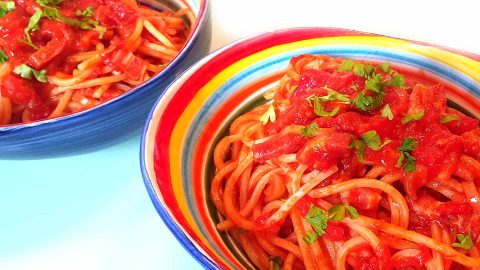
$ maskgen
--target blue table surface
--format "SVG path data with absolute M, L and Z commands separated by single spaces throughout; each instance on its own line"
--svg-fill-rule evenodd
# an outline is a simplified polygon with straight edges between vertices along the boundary
M 133 138 L 97 152 L 63 158 L 21 161 L 0 161 L 1 182 L 0 195 L 0 269 L 50 269 L 202 269 L 192 257 L 185 251 L 166 227 L 154 208 L 144 186 L 139 165 L 139 151 L 140 135 Z

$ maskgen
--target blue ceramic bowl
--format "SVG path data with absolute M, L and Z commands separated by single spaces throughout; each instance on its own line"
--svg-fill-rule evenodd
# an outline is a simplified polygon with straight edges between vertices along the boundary
M 25 124 L 6 126 L 0 127 L 0 159 L 33 159 L 71 155 L 92 151 L 111 145 L 132 136 L 140 134 L 140 128 L 144 126 L 149 111 L 157 98 L 173 80 L 177 77 L 190 65 L 208 53 L 211 41 L 211 32 L 209 0 L 144 0 L 145 4 L 152 5 L 162 5 L 171 9 L 182 7 L 189 7 L 196 16 L 196 20 L 190 23 L 191 35 L 184 47 L 173 61 L 163 70 L 148 81 L 135 89 L 124 94 L 108 102 L 81 112 L 57 118 Z

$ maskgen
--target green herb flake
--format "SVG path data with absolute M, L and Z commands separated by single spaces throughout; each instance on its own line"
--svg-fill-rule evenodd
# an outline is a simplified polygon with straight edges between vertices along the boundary
M 45 6 L 43 12 L 43 17 L 46 17 L 52 19 L 60 19 L 61 17 L 61 15 L 58 9 L 53 7 Z
M 404 139 L 403 140 L 401 146 L 397 149 L 405 152 L 412 151 L 416 150 L 418 146 L 418 142 L 413 138 L 412 137 L 408 137 Z
M 36 1 L 39 5 L 46 6 L 50 5 L 51 6 L 55 6 L 60 4 L 64 1 L 62 0 L 36 0 Z
M 340 205 L 335 205 L 329 208 L 328 212 L 328 216 L 330 221 L 340 221 L 344 220 L 346 211 L 351 219 L 355 219 L 359 217 L 358 211 L 353 207 L 348 205 L 338 204 Z
M 315 123 L 313 123 L 301 129 L 301 131 L 300 135 L 308 138 L 310 137 L 314 137 L 316 132 L 319 128 L 317 124 Z
M 365 81 L 365 89 L 370 90 L 371 90 L 376 93 L 384 93 L 386 88 L 386 83 L 384 82 L 381 74 L 375 74 L 370 78 Z
M 389 85 L 398 88 L 403 88 L 405 84 L 405 79 L 403 75 L 399 74 L 392 76 L 389 82 Z
M 453 115 L 448 115 L 440 119 L 440 123 L 448 123 L 453 121 L 457 121 L 461 119 L 457 116 Z
M 375 69 L 371 64 L 368 64 L 356 63 L 353 69 L 353 72 L 356 76 L 363 77 L 367 79 L 372 77 L 374 73 Z
M 4 51 L 0 49 L 0 63 L 4 63 L 8 61 L 9 58 L 8 57 Z
M 281 268 L 280 269 L 281 262 L 281 258 L 278 256 L 270 256 L 269 259 L 270 266 L 269 270 L 280 270 Z
M 374 102 L 373 97 L 369 96 L 365 96 L 363 92 L 360 92 L 357 97 L 353 100 L 353 104 L 360 109 L 364 111 L 368 111 L 367 110 Z
M 309 245 L 313 244 L 317 240 L 319 236 L 316 232 L 312 231 L 308 231 L 310 232 L 306 232 L 306 234 L 302 237 L 303 241 L 307 243 L 307 245 Z
M 345 95 L 328 88 L 324 88 L 327 90 L 327 95 L 325 96 L 318 97 L 320 101 L 324 102 L 329 101 L 333 101 L 337 100 L 340 101 L 345 104 L 350 104 L 350 99 Z
M 375 71 L 375 70 L 374 66 L 369 64 L 365 64 L 363 67 L 365 72 L 365 76 L 367 79 L 373 76 Z
M 29 22 L 27 26 L 24 30 L 24 31 L 26 38 L 25 42 L 36 49 L 38 49 L 32 42 L 30 34 L 30 32 L 34 31 L 39 29 L 39 23 L 40 19 L 44 16 L 44 14 L 42 10 L 37 8 L 35 13 L 30 17 Z
M 364 142 L 365 140 L 366 145 L 373 150 L 377 151 L 381 149 L 381 139 L 377 132 L 375 130 L 371 130 L 361 135 L 360 137 Z
M 403 139 L 402 144 L 401 146 L 396 149 L 400 151 L 399 159 L 398 157 L 396 167 L 399 168 L 403 167 L 404 170 L 411 173 L 411 172 L 415 171 L 416 167 L 416 159 L 410 152 L 416 150 L 418 146 L 418 142 L 414 139 L 410 137 L 407 138 Z
M 352 140 L 351 144 L 350 142 L 350 147 L 357 150 L 358 154 L 358 158 L 360 161 L 364 161 L 366 147 L 367 147 L 366 143 L 362 140 Z
M 466 235 L 462 234 L 457 234 L 457 238 L 458 242 L 452 244 L 452 247 L 462 248 L 467 250 L 471 249 L 474 245 L 471 237 L 470 234 Z
M 48 81 L 46 77 L 46 70 L 36 70 L 32 68 L 25 64 L 21 64 L 23 65 L 18 66 L 14 69 L 14 73 L 19 75 L 23 78 L 31 80 L 33 76 L 39 81 L 45 83 Z
M 361 77 L 365 77 L 366 73 L 365 74 L 365 70 L 364 66 L 366 65 L 359 63 L 355 64 L 355 65 L 353 69 L 353 73 L 357 76 Z
M 77 9 L 76 14 L 77 16 L 86 17 L 91 17 L 94 13 L 94 9 L 91 7 L 87 7 L 84 11 L 78 10 Z
M 390 107 L 389 104 L 386 104 L 381 111 L 381 116 L 388 119 L 389 120 L 393 120 L 394 117 L 393 112 L 392 112 Z
M 305 217 L 306 221 L 312 226 L 318 235 L 322 235 L 326 232 L 324 231 L 327 227 L 327 225 L 328 219 L 323 210 L 316 206 L 312 204 L 309 209 L 308 213 Z
M 330 112 L 326 111 L 321 103 L 321 101 L 320 97 L 315 96 L 313 99 L 313 101 L 314 113 L 319 116 L 324 117 L 331 117 L 336 115 L 339 111 L 339 107 L 337 107 L 332 111 Z
M 391 67 L 390 63 L 386 62 L 380 64 L 376 67 L 379 69 L 383 71 L 384 73 L 389 74 L 391 71 Z
M 342 62 L 342 63 L 337 69 L 338 72 L 351 71 L 354 67 L 355 63 L 354 61 L 350 59 L 347 59 Z
M 7 13 L 14 9 L 15 9 L 15 2 L 11 1 L 0 1 L 0 18 L 4 17 Z
M 408 114 L 402 119 L 402 123 L 405 124 L 406 124 L 412 121 L 417 121 L 421 119 L 422 119 L 425 114 L 423 111 L 419 111 L 413 114 Z
M 71 18 L 62 17 L 61 20 L 71 26 L 76 26 L 84 30 L 94 30 L 98 32 L 99 34 L 99 38 L 102 39 L 107 30 L 105 27 L 100 25 L 99 22 L 88 18 L 82 18 L 81 20 L 77 19 Z

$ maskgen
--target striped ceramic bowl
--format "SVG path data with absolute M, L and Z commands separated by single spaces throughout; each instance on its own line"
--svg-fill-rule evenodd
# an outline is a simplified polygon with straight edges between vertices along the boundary
M 177 239 L 206 269 L 245 269 L 253 268 L 249 261 L 228 236 L 216 230 L 215 225 L 218 221 L 218 215 L 208 196 L 210 183 L 214 173 L 212 153 L 213 147 L 226 132 L 228 126 L 236 116 L 262 101 L 262 93 L 278 81 L 291 57 L 303 54 L 327 54 L 332 56 L 365 59 L 373 61 L 389 61 L 398 69 L 427 81 L 438 81 L 447 86 L 449 102 L 480 118 L 480 57 L 475 55 L 421 43 L 341 29 L 319 28 L 301 28 L 269 32 L 236 42 L 207 56 L 178 78 L 158 101 L 151 113 L 144 131 L 141 147 L 141 167 L 147 190 L 158 212 Z
M 208 53 L 211 41 L 211 33 L 209 0 L 138 0 L 138 2 L 160 10 L 167 9 L 175 11 L 181 8 L 190 8 L 196 18 L 189 18 L 186 22 L 190 27 L 191 33 L 186 43 L 179 53 L 166 68 L 133 90 L 109 101 L 84 111 L 56 118 L 23 124 L 0 126 L 0 159 L 33 159 L 71 155 L 96 150 L 113 144 L 132 136 L 139 135 L 151 108 L 158 96 L 166 89 L 169 84 L 192 64 Z

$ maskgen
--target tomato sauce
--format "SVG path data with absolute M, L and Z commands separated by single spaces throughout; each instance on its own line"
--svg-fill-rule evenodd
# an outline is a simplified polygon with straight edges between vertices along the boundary
M 480 159 L 480 136 L 479 121 L 447 106 L 446 88 L 439 84 L 421 84 L 426 81 L 409 74 L 400 74 L 389 66 L 387 70 L 372 65 L 371 77 L 354 70 L 341 70 L 329 67 L 305 69 L 292 76 L 287 83 L 291 89 L 277 89 L 274 104 L 277 119 L 263 126 L 265 134 L 272 135 L 269 139 L 253 145 L 254 157 L 259 162 L 288 154 L 295 154 L 299 164 L 307 165 L 310 170 L 322 170 L 336 165 L 341 170 L 326 181 L 339 182 L 363 176 L 370 167 L 381 166 L 387 173 L 401 175 L 403 185 L 401 189 L 411 207 L 412 213 L 428 223 L 434 221 L 440 224 L 452 224 L 456 231 L 465 232 L 467 227 L 479 235 L 480 213 L 473 211 L 471 204 L 464 195 L 455 195 L 453 201 L 446 202 L 439 194 L 426 191 L 426 187 L 455 178 L 459 167 L 459 159 L 464 155 Z M 363 213 L 375 212 L 382 200 L 380 193 L 369 189 L 357 189 L 343 195 L 343 199 Z M 331 226 L 326 237 L 341 238 L 342 228 Z M 293 126 L 303 126 L 302 132 L 308 133 L 307 127 L 313 130 L 311 134 L 296 132 L 286 134 L 283 130 Z M 479 185 L 480 177 L 480 168 L 468 168 L 468 172 Z M 408 259 L 414 267 L 429 254 L 419 254 Z M 307 55 L 292 59 L 290 65 L 294 67 L 298 62 L 315 59 Z M 375 135 L 378 146 L 370 147 L 366 134 Z M 360 98 L 372 98 L 364 108 L 356 103 Z M 360 256 L 358 264 L 368 265 L 372 263 Z M 305 212 L 305 203 L 299 203 L 301 212 Z M 378 83 L 373 80 L 375 76 L 382 78 Z M 373 90 L 380 86 L 380 94 Z M 397 86 L 393 80 L 401 80 Z M 357 269 L 370 269 L 361 266 Z M 377 99 L 378 105 L 372 105 Z M 314 104 L 317 97 L 320 101 Z
M 176 20 L 164 20 L 164 18 L 177 16 L 171 11 L 155 11 L 135 3 L 119 0 L 41 0 L 14 0 L 14 8 L 0 18 L 0 53 L 7 58 L 0 61 L 0 90 L 3 98 L 8 98 L 13 104 L 11 122 L 1 123 L 5 117 L 0 110 L 0 124 L 12 124 L 47 119 L 56 108 L 63 92 L 62 87 L 73 85 L 62 80 L 75 79 L 75 83 L 103 77 L 116 76 L 120 78 L 113 83 L 121 82 L 123 86 L 110 85 L 112 80 L 104 82 L 105 89 L 99 89 L 100 84 L 79 89 L 72 95 L 77 100 L 71 100 L 58 116 L 90 108 L 115 97 L 149 79 L 174 57 L 172 53 L 177 52 L 186 40 L 187 34 L 185 26 Z M 152 31 L 170 41 L 167 46 L 156 38 Z M 148 29 L 143 24 L 150 19 L 153 26 Z M 157 50 L 167 50 L 169 55 L 162 54 Z

